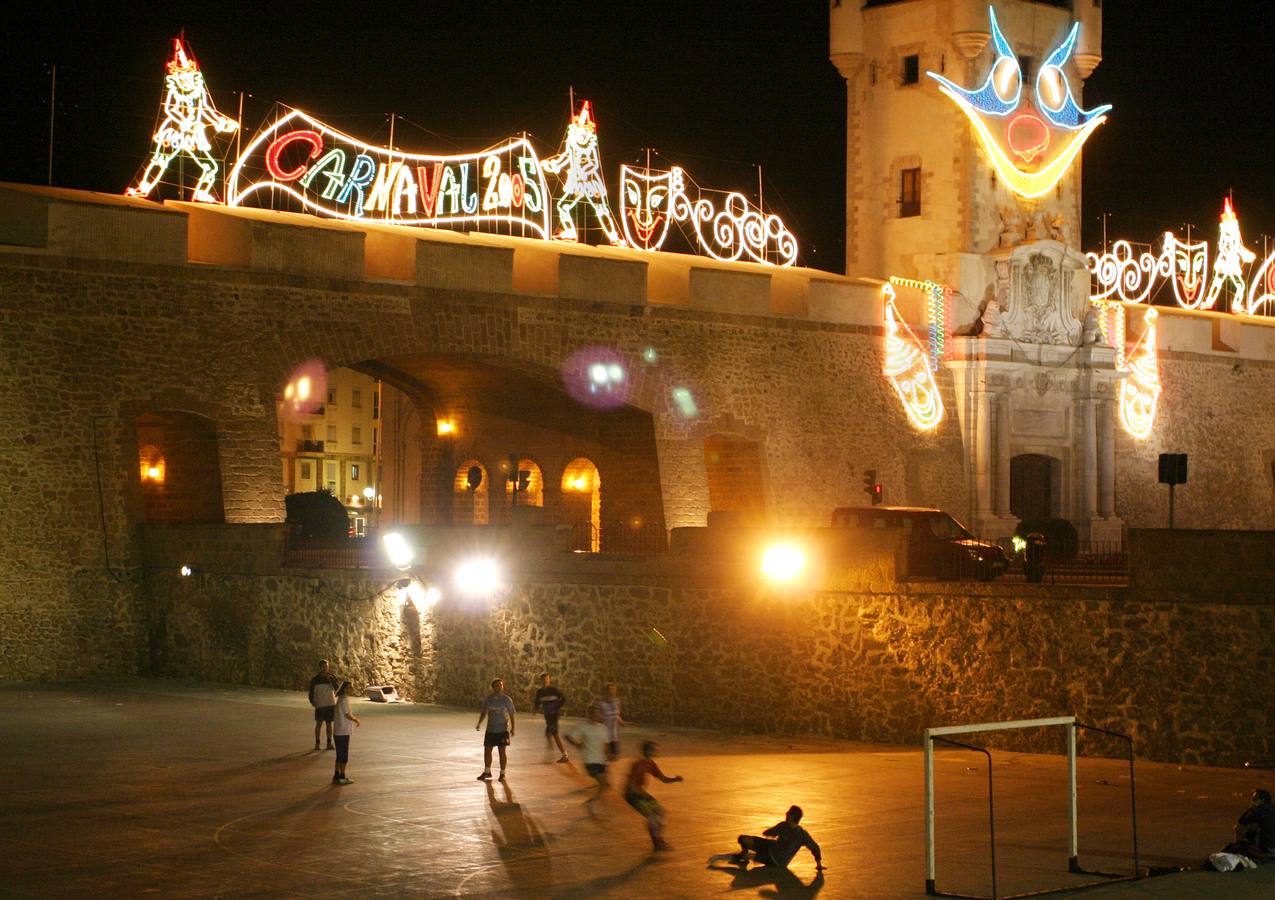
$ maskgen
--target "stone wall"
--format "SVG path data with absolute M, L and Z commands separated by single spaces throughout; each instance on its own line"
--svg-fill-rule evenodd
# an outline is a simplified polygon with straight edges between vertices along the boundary
M 620 684 L 627 715 L 638 721 L 774 733 L 813 733 L 853 739 L 916 744 L 924 726 L 1072 714 L 1087 723 L 1132 734 L 1140 756 L 1156 760 L 1231 765 L 1273 753 L 1268 687 L 1275 657 L 1275 607 L 1129 600 L 1124 591 L 1006 584 L 899 586 L 891 589 L 773 593 L 740 576 L 735 565 L 719 567 L 676 557 L 642 563 L 564 556 L 523 574 L 493 603 L 447 597 L 423 615 L 401 603 L 394 573 L 289 571 L 270 565 L 271 554 L 246 555 L 246 566 L 182 578 L 171 562 L 194 555 L 212 533 L 187 532 L 167 545 L 173 561 L 162 565 L 155 554 L 147 573 L 152 672 L 286 688 L 303 687 L 317 658 L 325 657 L 360 686 L 390 681 L 408 698 L 462 706 L 475 705 L 491 677 L 502 676 L 522 709 L 540 671 L 552 671 L 570 699 L 568 713 L 580 715 L 608 680 Z M 1061 748 L 1057 734 L 1005 736 L 998 745 L 1056 752 Z M 1095 742 L 1089 752 L 1116 753 L 1118 748 Z

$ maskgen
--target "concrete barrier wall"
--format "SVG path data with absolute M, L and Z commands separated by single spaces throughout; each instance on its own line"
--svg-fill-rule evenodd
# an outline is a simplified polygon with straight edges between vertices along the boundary
M 447 596 L 430 611 L 402 606 L 394 572 L 206 571 L 185 579 L 154 556 L 146 574 L 147 661 L 152 673 L 300 689 L 321 656 L 358 684 L 392 682 L 409 698 L 461 706 L 477 704 L 490 678 L 501 675 L 522 710 L 540 671 L 552 671 L 570 699 L 568 713 L 581 714 L 609 680 L 620 684 L 627 716 L 638 721 L 772 733 L 816 733 L 844 738 L 916 744 L 926 726 L 1065 714 L 1134 736 L 1140 757 L 1159 760 L 1232 766 L 1273 752 L 1267 680 L 1253 666 L 1275 652 L 1275 609 L 1215 603 L 1129 602 L 1122 591 L 1039 586 L 952 584 L 887 590 L 774 592 L 738 575 L 674 557 L 649 563 L 564 555 L 518 577 L 498 599 L 477 601 Z M 998 738 L 998 746 L 1059 752 L 1061 735 L 1024 733 Z M 1117 753 L 1118 747 L 1095 743 L 1089 752 Z M 192 553 L 191 534 L 171 545 Z
M 1211 602 L 1275 606 L 1275 531 L 1167 529 L 1130 529 L 1128 537 L 1131 591 L 1138 597 L 1157 598 L 1182 602 Z

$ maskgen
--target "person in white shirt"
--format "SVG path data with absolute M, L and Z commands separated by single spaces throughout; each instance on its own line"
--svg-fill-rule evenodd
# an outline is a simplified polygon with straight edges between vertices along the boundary
M 336 752 L 335 772 L 332 780 L 334 784 L 344 785 L 350 784 L 352 780 L 346 777 L 346 766 L 348 761 L 351 725 L 360 726 L 362 722 L 351 712 L 349 700 L 350 682 L 342 681 L 336 695 L 333 729 L 335 738 Z
M 491 692 L 483 701 L 475 730 L 482 728 L 484 719 L 488 720 L 484 740 L 484 771 L 478 776 L 478 780 L 491 780 L 492 748 L 498 749 L 500 767 L 499 781 L 504 781 L 507 762 L 507 747 L 514 735 L 515 727 L 515 709 L 512 699 L 504 692 L 505 686 L 503 679 L 497 678 L 491 682 Z
M 606 683 L 606 697 L 597 701 L 597 706 L 602 714 L 602 718 L 608 733 L 608 758 L 613 761 L 619 759 L 620 753 L 619 726 L 627 724 L 621 714 L 621 703 L 617 685 L 613 683 Z
M 585 802 L 585 807 L 588 812 L 593 813 L 593 805 L 609 787 L 607 776 L 608 738 L 608 730 L 603 721 L 603 712 L 595 706 L 590 712 L 590 719 L 576 726 L 565 736 L 567 741 L 582 750 L 586 771 L 597 782 L 598 788 L 594 795 Z

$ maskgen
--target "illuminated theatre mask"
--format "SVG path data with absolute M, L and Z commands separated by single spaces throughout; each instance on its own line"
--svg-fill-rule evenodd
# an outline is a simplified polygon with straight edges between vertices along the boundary
M 1040 67 L 1032 90 L 1025 93 L 1019 60 L 1000 30 L 994 9 L 989 7 L 992 41 L 996 57 L 983 84 L 974 90 L 963 88 L 933 71 L 926 74 L 939 83 L 939 89 L 956 103 L 970 121 L 984 151 L 1000 179 L 1017 194 L 1028 199 L 1040 197 L 1056 186 L 1094 130 L 1105 121 L 1110 104 L 1087 111 L 1080 109 L 1073 96 L 1064 67 L 1072 55 L 1079 32 L 1079 23 L 1074 24 L 1065 40 L 1049 54 Z

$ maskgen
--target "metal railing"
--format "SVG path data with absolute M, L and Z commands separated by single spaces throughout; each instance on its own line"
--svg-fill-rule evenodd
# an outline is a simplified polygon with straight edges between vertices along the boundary
M 599 528 L 588 522 L 576 522 L 569 527 L 568 548 L 576 552 L 594 552 L 639 555 L 661 555 L 668 552 L 668 538 L 666 530 L 658 524 L 646 523 L 636 527 L 628 523 L 613 523 Z
M 1062 555 L 1052 554 L 1047 545 L 1041 582 L 1046 584 L 1107 585 L 1127 584 L 1129 567 L 1128 554 L 1121 542 L 1080 542 L 1073 553 Z M 955 545 L 908 557 L 906 581 L 938 580 L 943 581 L 990 581 L 997 577 L 994 573 L 998 571 L 988 562 L 971 555 Z M 1009 566 L 1000 577 L 1010 581 L 1027 581 L 1026 553 L 1014 550 L 1009 538 L 1000 543 L 1009 557 Z
M 384 557 L 375 538 L 354 536 L 341 538 L 300 538 L 290 529 L 285 533 L 283 559 L 284 567 L 316 569 L 368 569 L 384 566 Z

